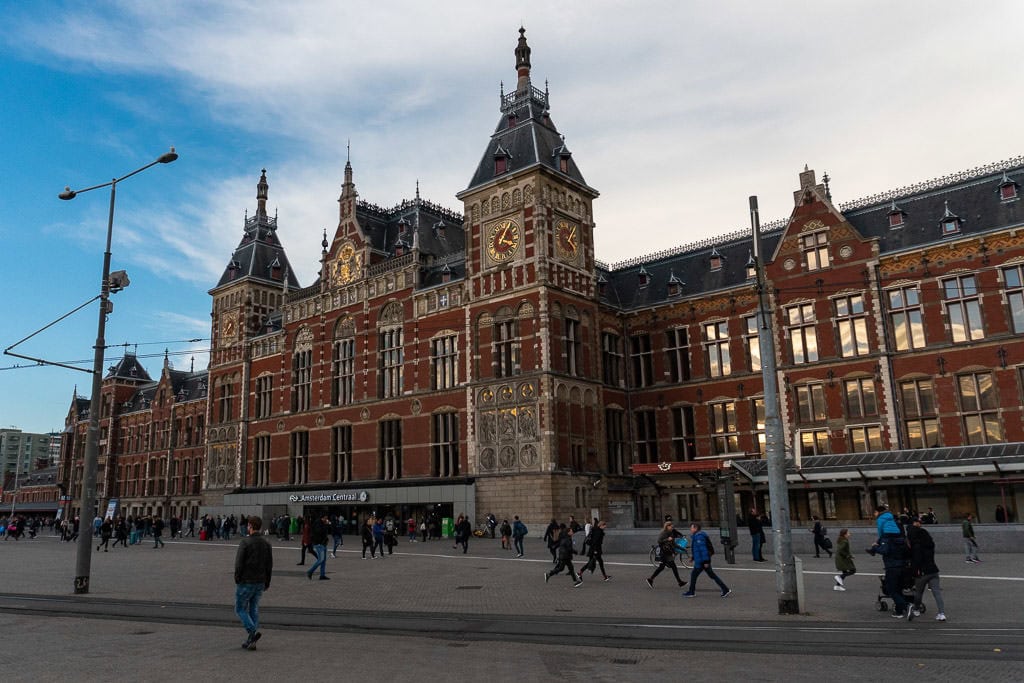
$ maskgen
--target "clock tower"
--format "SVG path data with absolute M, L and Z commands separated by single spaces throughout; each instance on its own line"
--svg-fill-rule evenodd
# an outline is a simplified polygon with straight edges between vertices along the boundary
M 515 53 L 516 85 L 511 92 L 500 91 L 500 117 L 468 186 L 458 197 L 463 202 L 466 239 L 467 322 L 473 330 L 474 347 L 466 352 L 472 359 L 467 394 L 469 471 L 477 478 L 478 509 L 507 509 L 510 498 L 537 506 L 525 515 L 541 517 L 586 490 L 602 475 L 596 454 L 603 450 L 601 386 L 595 354 L 598 323 L 592 205 L 599 193 L 588 185 L 550 114 L 548 90 L 535 87 L 531 80 L 531 49 L 521 27 Z

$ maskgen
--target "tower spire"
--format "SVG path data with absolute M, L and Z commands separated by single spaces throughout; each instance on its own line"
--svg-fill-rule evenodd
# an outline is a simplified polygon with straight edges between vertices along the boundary
M 517 77 L 517 93 L 525 93 L 529 92 L 530 84 L 530 56 L 531 50 L 527 43 L 525 35 L 525 28 L 521 26 L 519 30 L 520 35 L 517 46 L 515 50 Z
M 257 185 L 257 217 L 265 218 L 267 217 L 266 204 L 268 197 L 268 190 L 269 186 L 266 175 L 266 170 L 264 167 L 261 176 Z

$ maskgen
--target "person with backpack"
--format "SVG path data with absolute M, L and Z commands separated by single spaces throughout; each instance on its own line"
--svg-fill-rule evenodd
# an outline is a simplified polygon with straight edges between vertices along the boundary
M 384 530 L 384 544 L 387 548 L 389 556 L 393 554 L 393 549 L 397 542 L 396 537 L 396 527 L 395 520 L 389 516 L 385 521 Z M 380 553 L 383 555 L 383 548 Z
M 691 542 L 693 562 L 693 567 L 691 574 L 689 590 L 681 594 L 685 598 L 695 598 L 695 588 L 696 580 L 702 572 L 706 573 L 721 589 L 720 597 L 727 598 L 732 592 L 727 586 L 715 573 L 712 568 L 711 559 L 714 553 L 714 547 L 706 532 L 702 531 L 701 523 L 693 522 L 691 526 Z
M 514 516 L 514 520 L 512 526 L 512 541 L 514 549 L 517 553 L 516 557 L 523 557 L 524 553 L 523 544 L 523 540 L 528 532 L 527 526 L 522 522 L 518 516 Z
M 508 550 L 512 549 L 511 539 L 512 529 L 507 519 L 504 519 L 499 528 L 501 536 L 502 549 Z
M 659 550 L 660 563 L 651 576 L 645 579 L 649 588 L 653 589 L 654 580 L 662 570 L 666 568 L 670 569 L 677 581 L 679 587 L 685 586 L 687 582 L 680 578 L 677 567 L 674 560 L 675 556 L 675 539 L 683 534 L 678 532 L 674 529 L 672 521 L 665 521 L 657 540 L 657 546 Z
M 589 570 L 593 574 L 597 566 L 600 567 L 604 581 L 609 581 L 611 577 L 607 575 L 603 561 L 603 541 L 607 525 L 606 521 L 602 520 L 593 526 L 588 537 L 587 552 L 589 559 L 587 563 L 580 572 L 582 576 L 582 571 Z
M 574 587 L 578 587 L 582 585 L 582 579 L 580 575 L 575 572 L 572 561 L 572 557 L 574 553 L 573 542 L 572 538 L 574 533 L 572 529 L 563 524 L 559 528 L 558 538 L 556 542 L 555 550 L 556 556 L 556 566 L 550 570 L 544 572 L 544 579 L 546 584 L 552 575 L 555 575 L 567 568 Z
M 915 591 L 913 604 L 908 607 L 908 621 L 912 620 L 923 612 L 922 600 L 925 588 L 930 588 L 934 597 L 938 612 L 935 618 L 938 621 L 946 621 L 944 610 L 944 603 L 939 578 L 939 570 L 934 560 L 935 544 L 928 531 L 921 527 L 923 521 L 919 518 L 915 518 L 907 533 L 911 554 L 911 566 L 915 579 Z

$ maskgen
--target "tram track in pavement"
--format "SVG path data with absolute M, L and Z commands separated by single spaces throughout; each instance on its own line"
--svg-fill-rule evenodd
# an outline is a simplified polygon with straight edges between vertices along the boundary
M 329 608 L 261 606 L 261 622 L 264 629 L 429 637 L 456 642 L 479 641 L 517 642 L 628 649 L 684 648 L 694 650 L 773 654 L 875 657 L 905 648 L 917 659 L 963 659 L 1023 662 L 1024 658 L 1024 627 L 980 624 L 959 625 L 948 623 L 925 630 L 910 628 L 901 619 L 876 625 L 817 621 L 800 624 L 796 615 L 792 624 L 775 621 L 631 619 L 584 616 L 442 613 L 351 610 Z M 237 627 L 237 619 L 231 605 L 150 600 L 0 593 L 0 612 L 71 618 L 120 620 L 200 626 Z

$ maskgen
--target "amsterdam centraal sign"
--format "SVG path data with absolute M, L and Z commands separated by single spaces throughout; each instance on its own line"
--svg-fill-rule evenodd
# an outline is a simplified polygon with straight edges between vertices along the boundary
M 316 494 L 293 494 L 289 496 L 289 501 L 293 503 L 324 503 L 347 502 L 359 502 L 364 503 L 368 501 L 369 495 L 367 491 L 363 490 L 356 492 L 340 492 Z

